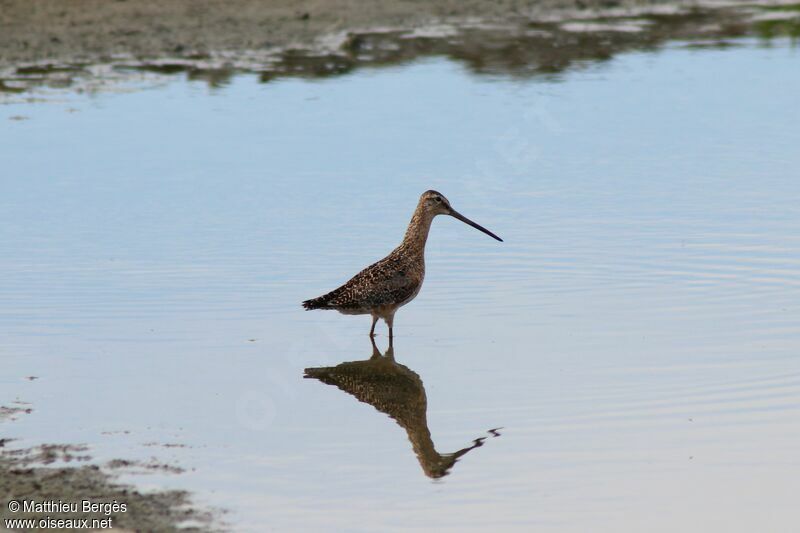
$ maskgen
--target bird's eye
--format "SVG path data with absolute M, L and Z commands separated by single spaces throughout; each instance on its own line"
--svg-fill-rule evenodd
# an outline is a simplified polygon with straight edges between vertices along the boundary
M 438 203 L 441 203 L 442 200 L 441 197 L 436 196 L 435 198 L 434 196 L 434 201 Z

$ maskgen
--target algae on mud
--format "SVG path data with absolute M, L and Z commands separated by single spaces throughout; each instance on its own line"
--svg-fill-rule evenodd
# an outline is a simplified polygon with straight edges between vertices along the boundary
M 609 59 L 622 52 L 638 49 L 654 49 L 669 41 L 684 40 L 707 46 L 724 46 L 732 39 L 752 34 L 766 40 L 786 36 L 797 39 L 800 20 L 796 5 L 735 3 L 720 5 L 685 2 L 577 2 L 573 3 L 531 2 L 514 10 L 477 2 L 449 6 L 446 2 L 432 2 L 421 11 L 410 10 L 400 2 L 364 10 L 357 1 L 318 5 L 313 15 L 297 7 L 276 2 L 258 7 L 245 0 L 246 9 L 226 18 L 233 5 L 205 5 L 188 7 L 180 3 L 161 9 L 149 3 L 130 2 L 138 7 L 136 18 L 122 18 L 131 6 L 103 3 L 93 17 L 102 21 L 96 28 L 86 21 L 87 14 L 65 10 L 55 13 L 49 0 L 39 0 L 40 10 L 23 17 L 19 5 L 0 22 L 0 97 L 11 98 L 29 92 L 57 90 L 92 92 L 150 75 L 164 76 L 182 74 L 191 80 L 204 80 L 213 88 L 224 87 L 236 73 L 256 73 L 264 83 L 282 77 L 328 77 L 348 73 L 357 68 L 393 65 L 428 56 L 445 56 L 463 64 L 476 74 L 516 77 L 553 76 L 573 66 Z M 159 16 L 165 17 L 158 25 L 147 24 Z M 224 24 L 212 25 L 214 18 L 224 19 Z M 261 26 L 250 28 L 254 20 L 261 20 Z M 264 34 L 273 38 L 262 43 Z
M 134 487 L 118 482 L 113 471 L 117 465 L 113 460 L 105 468 L 93 463 L 86 445 L 47 444 L 26 448 L 13 448 L 8 445 L 15 439 L 3 438 L 0 442 L 0 521 L 9 528 L 7 520 L 42 519 L 46 516 L 53 520 L 108 519 L 115 530 L 167 532 L 174 531 L 202 532 L 215 530 L 214 514 L 207 510 L 201 510 L 193 505 L 189 492 L 177 490 L 141 492 Z M 27 502 L 60 502 L 78 504 L 80 510 L 77 514 L 70 510 L 49 510 L 45 513 L 31 512 L 13 512 L 9 507 L 10 501 Z M 82 501 L 89 501 L 95 504 L 116 502 L 125 505 L 125 511 L 107 512 L 100 507 L 87 513 L 82 512 Z M 0 407 L 0 423 L 6 423 L 14 419 L 11 417 L 30 408 Z M 135 461 L 122 461 L 126 467 L 147 466 Z M 72 467 L 73 462 L 82 464 Z

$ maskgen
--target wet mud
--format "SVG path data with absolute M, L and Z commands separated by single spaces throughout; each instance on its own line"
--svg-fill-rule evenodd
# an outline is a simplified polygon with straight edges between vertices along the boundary
M 55 1 L 0 2 L 0 95 L 24 97 L 30 93 L 65 90 L 91 92 L 132 82 L 177 75 L 223 88 L 237 73 L 256 73 L 264 83 L 283 77 L 326 77 L 344 74 L 359 68 L 393 65 L 428 56 L 444 56 L 461 63 L 475 74 L 519 77 L 554 76 L 568 68 L 609 59 L 628 50 L 656 48 L 674 40 L 685 41 L 687 46 L 733 46 L 733 40 L 747 35 L 766 40 L 784 36 L 800 40 L 800 4 L 746 3 L 715 4 L 605 1 L 489 3 L 471 2 L 448 4 L 444 2 L 411 3 L 397 2 L 367 8 L 357 1 L 320 3 L 251 3 L 175 2 L 166 7 L 147 2 L 81 2 L 92 5 L 91 11 L 57 9 Z
M 0 524 L 5 524 L 5 519 L 42 519 L 46 516 L 53 520 L 95 519 L 100 520 L 111 519 L 114 531 L 152 531 L 156 532 L 181 531 L 199 532 L 219 530 L 219 524 L 216 518 L 221 512 L 201 509 L 193 504 L 190 493 L 176 490 L 141 492 L 131 485 L 119 483 L 117 473 L 137 473 L 155 470 L 161 472 L 180 473 L 182 469 L 155 461 L 133 461 L 118 459 L 103 465 L 94 464 L 88 446 L 82 445 L 49 443 L 31 447 L 16 447 L 17 441 L 10 437 L 0 438 Z M 125 510 L 98 509 L 89 513 L 68 511 L 26 512 L 11 512 L 9 504 L 12 500 L 19 501 L 80 503 L 87 500 L 94 504 L 107 503 L 125 504 Z M 7 433 L 13 420 L 29 411 L 30 407 L 13 405 L 0 407 L 0 422 L 3 433 Z

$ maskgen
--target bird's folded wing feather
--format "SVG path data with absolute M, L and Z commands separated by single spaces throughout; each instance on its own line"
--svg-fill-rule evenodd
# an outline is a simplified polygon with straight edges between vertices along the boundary
M 361 271 L 343 286 L 340 293 L 330 300 L 332 304 L 344 307 L 361 308 L 398 304 L 412 296 L 417 287 L 418 281 L 400 264 L 390 261 L 383 260 Z

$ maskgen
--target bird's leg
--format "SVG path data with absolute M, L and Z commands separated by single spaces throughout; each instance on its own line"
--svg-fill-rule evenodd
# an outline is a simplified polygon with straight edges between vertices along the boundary
M 374 339 L 375 335 L 375 327 L 378 320 L 378 316 L 373 314 L 372 319 L 373 317 L 371 329 L 369 334 L 370 338 Z
M 381 354 L 375 342 L 375 340 L 374 336 L 371 336 L 370 340 L 371 340 L 373 351 L 371 358 L 372 360 L 377 359 L 381 357 Z
M 394 353 L 392 344 L 390 339 L 390 341 L 389 346 L 386 351 L 384 355 L 385 358 L 391 361 L 394 361 Z
M 389 331 L 389 346 L 392 347 L 393 335 L 393 323 L 394 313 L 393 313 L 389 315 L 384 319 L 387 324 Z

